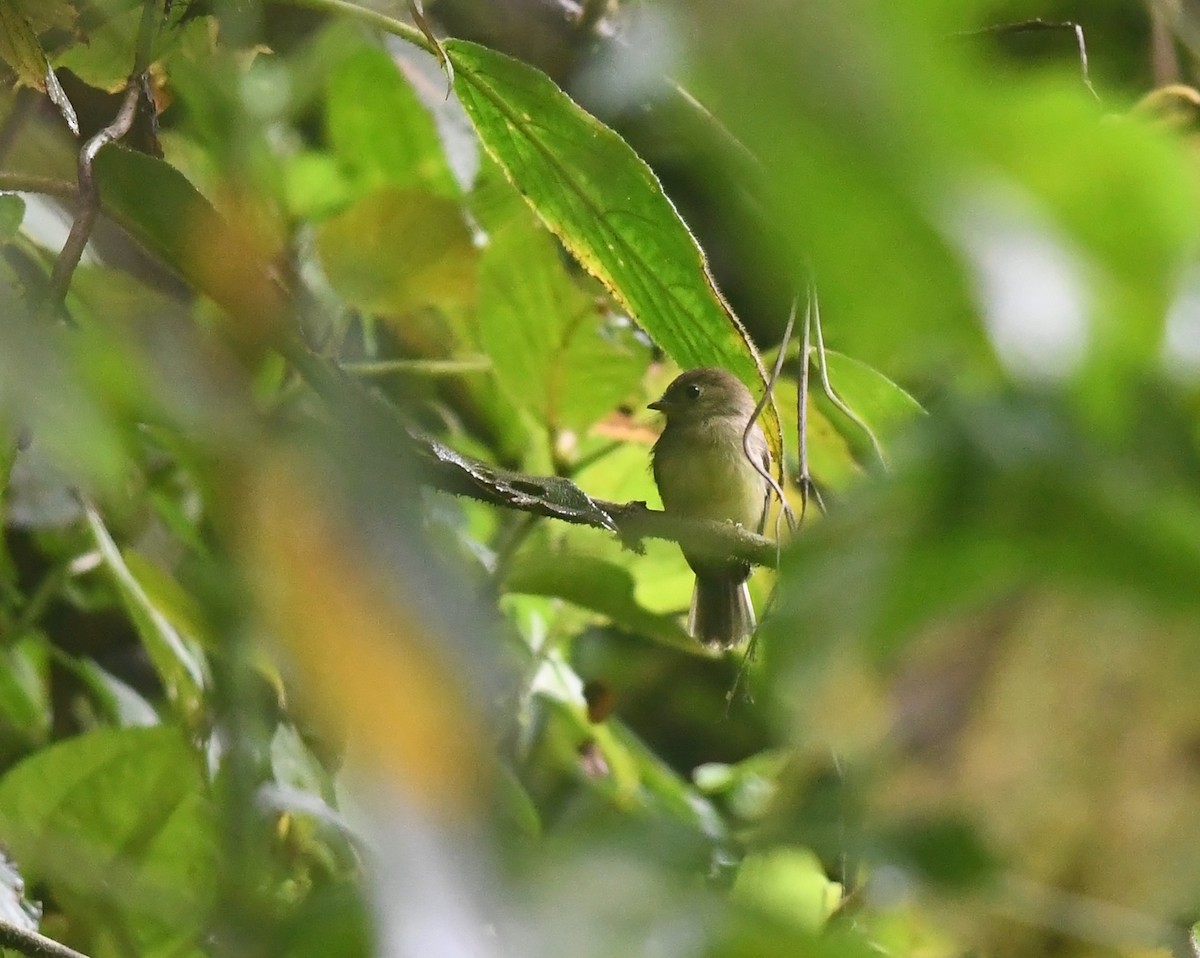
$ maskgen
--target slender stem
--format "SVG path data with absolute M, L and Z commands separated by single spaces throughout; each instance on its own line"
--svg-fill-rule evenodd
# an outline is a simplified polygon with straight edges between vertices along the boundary
M 810 392 L 810 364 L 811 340 L 816 308 L 816 285 L 810 280 L 807 292 L 805 317 L 800 356 L 801 360 L 798 380 L 797 409 L 799 461 L 798 480 L 801 492 L 801 523 L 806 516 L 810 494 L 814 495 L 820 509 L 824 512 L 824 506 L 819 493 L 811 477 L 808 446 L 808 400 Z
M 79 196 L 79 189 L 75 184 L 49 177 L 14 172 L 0 171 L 0 191 L 9 192 L 26 192 L 51 196 L 65 200 L 76 200 Z
M 80 152 L 78 160 L 78 179 L 81 207 L 76 216 L 67 239 L 55 263 L 50 280 L 50 286 L 58 303 L 65 298 L 71 279 L 89 239 L 100 208 L 100 201 L 93 168 L 96 156 L 103 147 L 123 137 L 132 125 L 140 92 L 140 84 L 130 81 L 117 116 L 111 123 L 89 139 Z
M 456 359 L 395 359 L 372 361 L 342 362 L 338 366 L 348 374 L 365 377 L 384 376 L 395 374 L 405 374 L 421 376 L 439 376 L 490 371 L 493 365 L 491 359 L 486 356 L 466 356 Z
M 87 956 L 36 932 L 27 930 L 0 919 L 0 949 L 11 949 L 33 958 L 87 958 Z
M 772 400 L 774 387 L 782 368 L 788 343 L 792 335 L 796 314 L 796 302 L 793 300 L 774 366 L 766 383 L 766 388 L 744 430 L 742 438 L 742 446 L 745 457 L 763 478 L 780 501 L 782 514 L 787 517 L 790 529 L 794 529 L 796 525 L 795 519 L 782 487 L 771 474 L 769 470 L 756 460 L 750 449 L 750 441 L 751 435 L 768 402 Z M 783 476 L 781 461 L 779 475 Z M 781 460 L 782 458 L 782 435 L 781 437 Z
M 60 303 L 65 299 L 73 274 L 79 263 L 100 211 L 100 197 L 94 174 L 94 162 L 101 149 L 125 136 L 132 126 L 143 91 L 144 73 L 149 68 L 162 0 L 144 0 L 136 45 L 134 63 L 119 110 L 113 121 L 86 142 L 78 157 L 78 189 L 80 205 L 69 234 L 54 265 L 50 280 L 50 287 L 56 302 Z
M 819 310 L 819 303 L 814 294 L 813 329 L 815 334 L 819 373 L 823 390 L 830 401 L 860 429 L 869 439 L 875 454 L 881 464 L 887 469 L 887 460 L 882 446 L 874 432 L 867 424 L 834 390 L 830 381 Z
M 376 28 L 384 32 L 398 37 L 436 56 L 435 47 L 422 33 L 418 28 L 382 13 L 362 7 L 347 0 L 280 0 L 285 4 L 349 17 Z

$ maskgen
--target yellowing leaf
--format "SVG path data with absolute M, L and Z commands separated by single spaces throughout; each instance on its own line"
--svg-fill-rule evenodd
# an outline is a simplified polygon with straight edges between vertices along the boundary
M 317 235 L 318 250 L 333 287 L 351 304 L 372 312 L 403 313 L 424 305 L 456 306 L 473 302 L 475 285 L 475 248 L 456 204 L 423 191 L 386 186 L 372 192 L 339 215 L 322 224 Z

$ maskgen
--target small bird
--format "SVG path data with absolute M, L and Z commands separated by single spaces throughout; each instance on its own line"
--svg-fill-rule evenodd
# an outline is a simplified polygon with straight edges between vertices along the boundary
M 742 437 L 757 405 L 746 385 L 723 369 L 705 367 L 685 371 L 668 386 L 661 398 L 648 406 L 666 415 L 666 426 L 652 451 L 652 471 L 667 513 L 692 519 L 727 520 L 761 533 L 764 524 L 772 488 L 747 457 Z M 755 618 L 746 582 L 751 570 L 748 562 L 685 552 L 685 558 L 697 577 L 687 626 L 691 635 L 708 645 L 729 648 L 754 632 Z M 749 435 L 748 448 L 755 461 L 769 472 L 770 454 L 762 429 L 756 423 Z

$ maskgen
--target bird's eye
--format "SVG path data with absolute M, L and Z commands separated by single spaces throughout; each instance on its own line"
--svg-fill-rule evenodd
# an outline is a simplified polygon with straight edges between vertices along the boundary
M 701 389 L 699 385 L 693 383 L 688 385 L 685 390 L 686 395 L 691 399 L 695 399 L 699 397 L 701 392 Z

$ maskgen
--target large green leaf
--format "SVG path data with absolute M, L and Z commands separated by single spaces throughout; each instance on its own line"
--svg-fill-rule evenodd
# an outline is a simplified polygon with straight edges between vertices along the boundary
M 91 927 L 101 940 L 122 941 L 138 955 L 188 955 L 215 893 L 215 849 L 212 816 L 199 761 L 179 729 L 160 727 L 147 729 L 106 729 L 69 739 L 26 759 L 0 780 L 0 833 L 30 879 L 48 883 L 58 904 L 74 919 Z
M 716 288 L 704 255 L 647 164 L 614 132 L 576 105 L 544 73 L 515 60 L 469 42 L 452 40 L 444 44 L 455 71 L 455 89 L 485 147 L 540 216 L 582 265 L 604 282 L 631 315 L 674 360 L 683 367 L 713 365 L 727 367 L 749 384 L 761 385 L 761 373 L 749 337 Z M 779 426 L 772 410 L 768 410 L 765 423 L 778 451 Z

